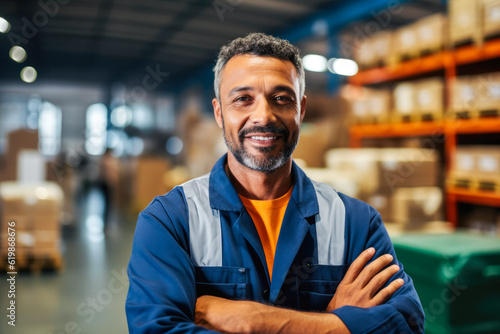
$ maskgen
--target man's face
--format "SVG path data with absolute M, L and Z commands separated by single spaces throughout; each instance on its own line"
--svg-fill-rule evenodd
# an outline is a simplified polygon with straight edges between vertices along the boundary
M 225 142 L 230 152 L 238 162 L 251 169 L 267 173 L 275 170 L 282 166 L 288 161 L 296 146 L 299 138 L 299 130 L 305 111 L 305 96 L 300 101 L 299 90 L 299 78 L 293 63 L 275 58 L 249 55 L 239 55 L 230 59 L 224 68 L 221 76 L 220 93 L 220 101 L 213 100 L 214 112 L 217 122 L 223 130 Z

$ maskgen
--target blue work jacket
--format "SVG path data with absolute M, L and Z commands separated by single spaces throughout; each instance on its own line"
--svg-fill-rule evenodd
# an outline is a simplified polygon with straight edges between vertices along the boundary
M 257 230 L 223 168 L 227 158 L 226 154 L 216 163 L 211 173 L 176 187 L 165 195 L 157 197 L 139 214 L 128 271 L 130 285 L 126 303 L 126 311 L 130 333 L 214 333 L 193 323 L 196 298 L 207 294 L 237 300 L 250 300 L 300 310 L 324 312 L 351 263 L 368 247 L 376 248 L 375 258 L 389 252 L 401 269 L 392 279 L 403 278 L 405 283 L 385 304 L 369 308 L 345 306 L 333 311 L 346 325 L 352 333 L 423 333 L 423 310 L 411 279 L 397 260 L 394 250 L 379 213 L 367 204 L 337 192 L 329 186 L 310 180 L 294 162 L 292 169 L 294 188 L 284 216 L 277 246 L 271 283 L 264 251 Z

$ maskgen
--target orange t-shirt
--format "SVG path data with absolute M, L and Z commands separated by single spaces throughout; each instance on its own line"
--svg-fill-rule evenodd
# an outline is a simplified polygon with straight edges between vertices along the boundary
M 293 186 L 287 193 L 281 197 L 271 200 L 253 200 L 239 195 L 242 202 L 252 219 L 258 232 L 264 251 L 268 268 L 270 279 L 272 279 L 273 264 L 279 235 L 282 223 L 288 203 L 291 197 Z

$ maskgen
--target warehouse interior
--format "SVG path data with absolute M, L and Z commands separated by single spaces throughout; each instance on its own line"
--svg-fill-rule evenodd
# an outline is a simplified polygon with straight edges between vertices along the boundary
M 0 253 L 2 277 L 15 277 L 15 297 L 1 298 L 0 333 L 126 333 L 125 301 L 128 285 L 126 273 L 138 214 L 158 195 L 165 194 L 175 186 L 209 172 L 216 161 L 227 151 L 222 134 L 213 116 L 213 67 L 221 45 L 252 32 L 261 32 L 284 38 L 300 48 L 306 76 L 307 109 L 293 158 L 311 179 L 329 184 L 338 191 L 369 203 L 381 214 L 399 259 L 413 280 L 426 315 L 426 333 L 500 333 L 500 109 L 500 0 L 235 0 L 5 0 L 0 8 Z M 13 285 L 8 279 L 0 280 L 0 294 L 7 296 Z M 10 324 L 8 307 L 15 300 L 15 327 Z M 15 234 L 15 253 L 10 239 Z

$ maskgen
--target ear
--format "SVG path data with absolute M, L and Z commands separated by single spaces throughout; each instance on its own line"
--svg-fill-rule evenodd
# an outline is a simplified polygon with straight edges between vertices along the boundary
M 214 112 L 214 116 L 217 123 L 220 128 L 222 128 L 222 112 L 221 107 L 219 102 L 215 97 L 212 101 L 213 108 Z
M 300 121 L 302 124 L 303 117 L 304 119 L 306 109 L 306 105 L 307 97 L 304 95 L 300 103 Z

